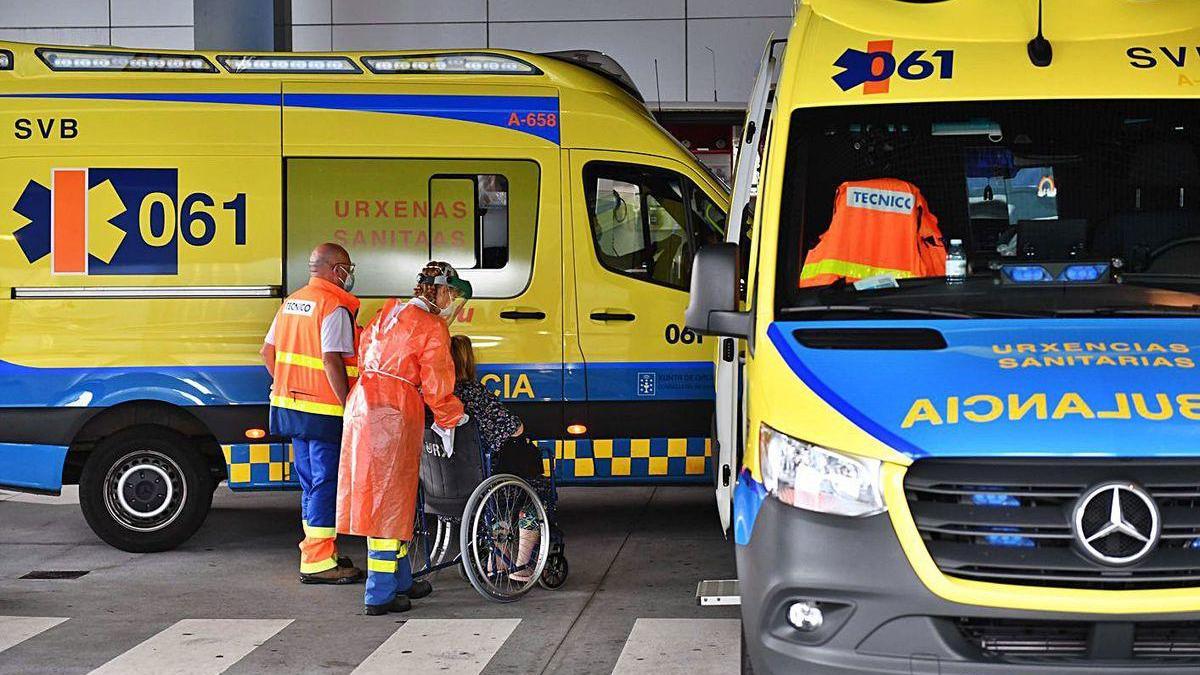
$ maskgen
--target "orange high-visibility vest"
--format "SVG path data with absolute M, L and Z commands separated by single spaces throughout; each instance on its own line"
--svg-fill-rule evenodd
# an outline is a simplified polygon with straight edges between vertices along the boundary
M 914 184 L 892 178 L 843 182 L 836 192 L 833 215 L 829 228 L 807 255 L 801 272 L 799 286 L 804 287 L 824 285 L 842 279 L 851 282 L 877 275 L 889 275 L 897 279 L 915 277 L 945 275 L 945 249 L 936 216 L 930 212 L 923 196 Z
M 334 426 L 339 440 L 343 406 L 334 393 L 324 370 L 321 331 L 323 320 L 335 311 L 349 311 L 354 325 L 360 304 L 359 300 L 339 286 L 328 281 L 314 278 L 304 287 L 287 297 L 277 313 L 275 327 L 275 371 L 271 395 L 272 417 L 272 432 L 279 435 L 306 437 L 320 437 L 333 434 Z M 343 357 L 352 387 L 358 376 L 357 357 L 352 355 Z M 327 424 L 328 418 L 336 418 L 337 425 Z M 325 417 L 305 421 L 308 415 Z M 321 432 L 314 436 L 309 435 L 310 430 Z

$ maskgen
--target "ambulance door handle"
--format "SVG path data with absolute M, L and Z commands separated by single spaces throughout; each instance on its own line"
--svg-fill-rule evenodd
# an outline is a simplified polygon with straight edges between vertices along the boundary
M 626 312 L 619 312 L 598 311 L 590 314 L 590 319 L 597 321 L 633 321 L 637 318 L 634 314 Z
M 525 310 L 513 308 L 503 310 L 499 313 L 500 318 L 510 320 L 543 320 L 547 317 L 544 312 L 537 310 Z

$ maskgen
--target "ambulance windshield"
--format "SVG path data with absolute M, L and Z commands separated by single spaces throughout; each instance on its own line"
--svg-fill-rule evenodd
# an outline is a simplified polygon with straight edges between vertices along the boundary
M 982 311 L 1002 309 L 1035 316 L 1051 312 L 1094 310 L 1100 306 L 1128 309 L 1169 305 L 1195 311 L 1200 291 L 1200 117 L 1194 103 L 1178 101 L 1039 101 L 878 105 L 798 110 L 793 116 L 781 208 L 780 302 L 783 307 L 853 302 L 949 306 Z M 1046 293 L 1057 298 L 1048 306 Z

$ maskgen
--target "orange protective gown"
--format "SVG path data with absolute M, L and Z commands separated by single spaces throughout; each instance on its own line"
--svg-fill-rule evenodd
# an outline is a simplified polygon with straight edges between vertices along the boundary
M 442 320 L 418 300 L 405 304 L 392 298 L 363 331 L 359 349 L 360 378 L 346 400 L 340 462 L 337 507 L 337 532 L 386 539 L 411 540 L 412 535 L 425 420 L 422 401 L 432 409 L 436 422 L 447 429 L 456 425 L 463 414 L 463 405 L 453 394 L 455 379 L 448 328 Z

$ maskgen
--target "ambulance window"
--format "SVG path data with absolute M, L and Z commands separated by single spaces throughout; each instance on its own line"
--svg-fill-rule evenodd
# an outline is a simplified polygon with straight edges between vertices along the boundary
M 590 163 L 584 169 L 585 189 L 597 254 L 603 266 L 617 273 L 677 288 L 687 288 L 690 278 L 692 247 L 686 224 L 688 220 L 684 179 L 670 172 L 640 166 L 609 163 Z
M 518 296 L 528 284 L 532 269 L 539 192 L 537 164 L 528 161 L 504 160 L 354 159 L 289 159 L 287 163 L 287 283 L 289 292 L 306 283 L 308 251 L 325 240 L 345 246 L 357 264 L 355 294 L 365 297 L 409 295 L 422 264 L 431 259 L 451 262 L 472 285 L 477 298 L 501 298 Z
M 696 249 L 724 241 L 726 233 L 726 215 L 724 211 L 708 198 L 699 188 L 692 186 L 689 200 L 692 217 L 691 223 Z
M 431 214 L 431 258 L 449 262 L 458 269 L 503 269 L 509 259 L 508 223 L 508 181 L 502 174 L 488 174 L 467 176 L 435 176 L 430 181 L 430 204 L 446 203 L 455 207 L 443 212 Z

